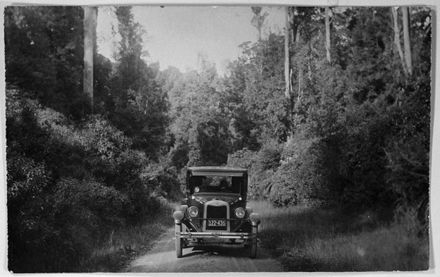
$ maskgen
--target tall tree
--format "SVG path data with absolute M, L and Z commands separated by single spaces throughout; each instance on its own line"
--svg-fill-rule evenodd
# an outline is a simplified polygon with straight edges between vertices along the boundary
M 94 58 L 96 35 L 97 9 L 96 7 L 86 6 L 84 8 L 84 59 L 83 82 L 83 89 L 85 94 L 89 97 L 91 109 L 93 113 L 93 85 L 94 81 L 93 75 L 94 67 L 93 62 Z
M 399 57 L 405 75 L 409 75 L 410 73 L 407 60 L 406 59 L 406 53 L 403 52 L 400 40 L 399 16 L 398 9 L 400 8 L 391 7 L 392 14 L 393 20 L 394 40 L 394 41 Z M 411 62 L 411 58 L 409 57 L 410 62 Z M 408 40 L 410 40 L 409 39 L 409 35 L 406 36 L 408 36 Z M 409 45 L 409 41 L 408 42 L 408 46 Z M 405 47 L 406 49 L 406 44 Z
M 285 62 L 284 67 L 285 87 L 285 94 L 286 98 L 290 99 L 290 63 L 289 42 L 290 25 L 289 14 L 289 8 L 287 5 L 285 8 L 285 22 L 284 49 L 284 55 L 285 53 L 284 60 Z
M 130 6 L 121 6 L 116 8 L 115 12 L 118 20 L 118 31 L 121 38 L 116 59 L 117 63 L 112 82 L 112 87 L 111 91 L 113 95 L 114 107 L 110 114 L 111 121 L 128 136 L 132 138 L 134 147 L 142 150 L 153 159 L 157 159 L 165 144 L 166 129 L 168 122 L 168 101 L 166 95 L 156 81 L 158 69 L 148 65 L 143 59 L 144 54 L 142 36 L 145 32 L 141 25 L 135 21 Z
M 325 45 L 326 51 L 326 57 L 328 62 L 331 63 L 331 58 L 330 49 L 331 45 L 330 28 L 330 13 L 331 11 L 329 7 L 326 7 L 325 10 L 325 21 L 326 39 Z
M 252 10 L 254 14 L 254 16 L 251 21 L 252 25 L 257 28 L 258 32 L 258 41 L 261 41 L 262 35 L 262 29 L 266 16 L 267 18 L 268 13 L 266 12 L 263 14 L 261 14 L 262 7 L 251 7 Z
M 409 20 L 409 8 L 407 7 L 403 7 L 401 8 L 402 12 L 402 16 L 403 32 L 404 43 L 405 55 L 405 60 L 407 67 L 407 69 L 410 76 L 412 73 L 412 56 L 410 42 L 410 38 L 409 25 L 410 27 Z

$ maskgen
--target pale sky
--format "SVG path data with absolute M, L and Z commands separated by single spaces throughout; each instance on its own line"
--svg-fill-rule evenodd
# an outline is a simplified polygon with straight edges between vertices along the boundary
M 135 21 L 140 23 L 146 31 L 144 38 L 144 50 L 148 51 L 149 55 L 146 59 L 147 63 L 159 62 L 162 70 L 171 65 L 177 67 L 183 72 L 189 69 L 197 69 L 198 53 L 205 55 L 209 61 L 215 63 L 219 73 L 223 74 L 227 61 L 237 58 L 240 53 L 238 45 L 246 41 L 257 41 L 257 29 L 250 24 L 253 16 L 250 6 L 166 6 L 162 9 L 158 6 L 134 6 L 132 10 Z M 98 44 L 98 52 L 111 59 L 118 38 L 113 37 L 112 27 L 117 31 L 116 19 L 111 7 L 99 7 L 97 28 Z M 282 7 L 263 7 L 262 14 L 266 11 L 270 14 L 266 19 L 263 34 L 271 30 L 275 32 L 281 32 L 284 24 L 284 13 Z

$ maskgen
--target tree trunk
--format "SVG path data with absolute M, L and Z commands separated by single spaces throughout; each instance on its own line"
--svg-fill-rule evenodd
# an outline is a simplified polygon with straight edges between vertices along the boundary
M 290 14 L 291 16 L 289 24 L 290 24 L 290 31 L 291 29 L 290 38 L 290 47 L 295 47 L 296 43 L 297 30 L 297 26 L 295 24 L 295 7 L 291 7 Z M 289 81 L 290 79 L 290 91 L 292 95 L 293 89 L 293 61 L 290 61 L 290 58 L 289 61 L 291 66 L 290 73 Z M 293 98 L 292 96 L 291 94 L 291 98 Z
M 393 7 L 391 7 L 392 15 L 393 19 L 394 39 L 394 43 L 395 43 L 402 66 L 405 75 L 408 75 L 408 73 L 406 65 L 404 59 L 402 48 L 400 42 L 400 29 L 398 23 L 398 14 L 397 10 Z
M 97 11 L 96 7 L 85 6 L 84 9 L 84 58 L 83 81 L 83 90 L 85 94 L 89 97 L 91 110 L 93 113 L 93 65 L 94 51 L 94 47 L 96 36 L 96 25 Z
M 297 104 L 299 104 L 301 100 L 302 96 L 302 86 L 303 72 L 301 67 L 298 67 L 298 89 Z
M 284 66 L 285 84 L 285 97 L 290 100 L 290 63 L 289 58 L 290 60 L 289 49 L 289 26 L 289 8 L 287 5 L 285 8 L 285 31 L 284 46 L 285 62 Z
M 296 105 L 300 105 L 299 104 L 301 100 L 302 94 L 302 88 L 303 70 L 302 65 L 298 63 L 296 63 L 298 72 L 297 83 L 298 81 L 298 89 Z M 297 32 L 297 36 L 296 40 L 298 44 L 299 43 L 301 38 L 300 31 Z
M 325 9 L 325 19 L 326 41 L 325 45 L 326 51 L 326 57 L 328 62 L 331 63 L 331 58 L 330 49 L 331 45 L 330 34 L 330 18 L 329 20 L 330 14 L 330 9 L 331 8 L 327 7 Z
M 407 7 L 402 7 L 402 13 L 403 27 L 404 47 L 405 60 L 407 67 L 407 69 L 410 76 L 412 73 L 412 57 L 410 41 L 409 26 L 409 8 Z
M 296 37 L 297 27 L 295 24 L 295 8 L 293 7 L 291 7 L 290 12 L 290 31 L 291 29 L 290 38 L 290 42 L 292 46 L 294 45 L 296 41 Z

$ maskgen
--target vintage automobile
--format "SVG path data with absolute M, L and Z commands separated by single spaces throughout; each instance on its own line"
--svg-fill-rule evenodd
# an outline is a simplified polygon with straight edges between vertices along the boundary
M 188 247 L 199 247 L 217 245 L 229 245 L 242 246 L 250 250 L 249 256 L 254 259 L 257 254 L 257 240 L 258 226 L 260 222 L 259 215 L 246 208 L 247 196 L 248 175 L 247 170 L 242 168 L 212 167 L 204 166 L 206 167 L 190 167 L 187 169 L 186 186 L 186 197 L 178 208 L 174 211 L 173 215 L 175 223 L 175 242 L 176 254 L 178 258 L 182 257 L 182 249 Z

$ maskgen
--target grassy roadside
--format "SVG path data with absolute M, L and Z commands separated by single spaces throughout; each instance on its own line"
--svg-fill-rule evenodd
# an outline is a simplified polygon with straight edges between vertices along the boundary
M 409 211 L 398 220 L 386 223 L 380 221 L 371 211 L 356 215 L 346 216 L 334 209 L 299 207 L 275 208 L 266 202 L 250 202 L 249 206 L 261 215 L 260 237 L 262 246 L 270 250 L 275 257 L 280 260 L 287 271 L 389 271 L 394 270 L 411 271 L 428 269 L 429 257 L 429 243 L 426 235 L 421 235 L 421 228 L 413 212 Z
M 166 230 L 173 225 L 173 221 L 171 217 L 173 205 L 168 203 L 163 202 L 157 214 L 151 217 L 144 224 L 137 226 L 131 226 L 112 231 L 106 241 L 94 250 L 90 258 L 83 261 L 80 267 L 82 272 L 116 272 L 120 271 L 134 258 L 145 253 L 151 248 L 158 237 Z

